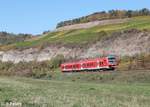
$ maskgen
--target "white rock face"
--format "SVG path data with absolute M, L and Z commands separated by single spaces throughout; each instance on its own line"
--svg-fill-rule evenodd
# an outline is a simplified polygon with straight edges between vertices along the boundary
M 92 46 L 87 50 L 86 54 L 82 55 L 83 59 L 85 57 L 89 57 L 96 56 L 98 54 L 115 54 L 119 56 L 126 56 L 124 55 L 132 56 L 136 54 L 145 53 L 146 53 L 150 54 L 150 33 L 145 33 L 141 32 L 133 31 L 134 32 L 122 33 L 121 34 L 116 36 L 115 33 L 113 36 L 106 38 L 105 39 L 98 42 Z
M 132 31 L 117 33 L 115 33 L 111 36 L 106 37 L 104 38 L 100 41 L 92 45 L 85 49 L 86 48 L 70 48 L 62 46 L 63 47 L 54 46 L 46 47 L 45 49 L 39 50 L 35 48 L 32 48 L 21 51 L 17 50 L 10 50 L 6 52 L 0 51 L 0 59 L 2 62 L 6 62 L 10 61 L 14 63 L 18 63 L 21 61 L 27 62 L 34 61 L 42 61 L 51 60 L 51 58 L 55 57 L 59 54 L 61 54 L 65 56 L 65 58 L 75 57 L 80 58 L 86 58 L 93 57 L 104 54 L 114 54 L 119 56 L 130 55 L 130 56 L 141 53 L 146 53 L 150 54 L 150 33 L 148 32 L 143 32 L 134 30 Z
M 71 49 L 63 47 L 57 48 L 59 47 L 48 47 L 44 49 L 39 51 L 38 49 L 32 48 L 21 51 L 16 50 L 12 50 L 5 52 L 1 51 L 0 54 L 0 60 L 3 62 L 9 62 L 18 63 L 22 61 L 23 62 L 37 61 L 39 62 L 49 60 L 54 57 L 55 57 L 59 54 L 63 54 L 66 58 L 68 57 L 72 57 L 76 56 L 73 54 L 76 53 L 79 55 L 80 50 L 78 53 L 77 49 Z

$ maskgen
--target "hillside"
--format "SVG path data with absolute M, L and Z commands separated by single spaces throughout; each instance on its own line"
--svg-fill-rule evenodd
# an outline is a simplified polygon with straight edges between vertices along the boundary
M 131 18 L 125 22 L 121 23 L 116 23 L 104 25 L 100 25 L 93 27 L 85 29 L 72 30 L 62 31 L 51 32 L 39 37 L 22 42 L 18 42 L 13 44 L 8 45 L 4 45 L 0 47 L 1 50 L 0 55 L 0 60 L 3 61 L 11 61 L 17 63 L 21 61 L 27 61 L 25 62 L 34 61 L 42 61 L 49 60 L 53 58 L 58 55 L 63 55 L 66 59 L 73 58 L 78 58 L 76 59 L 94 57 L 99 56 L 104 54 L 115 54 L 121 56 L 133 56 L 137 54 L 144 53 L 149 54 L 150 52 L 150 30 L 150 16 L 141 16 L 137 17 Z
M 22 42 L 32 38 L 32 35 L 30 34 L 16 34 L 4 32 L 0 32 L 0 45 L 5 45 L 12 44 L 18 42 Z
M 98 40 L 96 39 L 99 38 L 99 40 L 104 33 L 104 32 L 108 34 L 112 34 L 110 33 L 120 31 L 131 29 L 137 29 L 141 30 L 145 29 L 149 30 L 150 28 L 150 16 L 138 16 L 140 17 L 136 17 L 132 18 L 126 22 L 117 24 L 111 24 L 96 26 L 91 28 L 85 29 L 71 30 L 63 31 L 59 31 L 51 32 L 46 34 L 42 37 L 28 41 L 23 42 L 19 42 L 12 45 L 10 47 L 19 48 L 24 48 L 37 47 L 43 45 L 55 44 L 59 43 L 66 44 L 76 44 L 74 45 L 81 44 L 81 45 L 84 44 L 94 41 L 94 42 Z M 4 47 L 7 48 L 7 47 L 8 46 Z M 8 47 L 9 48 L 9 44 Z
M 146 8 L 142 8 L 144 9 L 136 10 L 112 10 L 106 11 L 96 12 L 92 14 L 78 18 L 77 18 L 70 20 L 63 21 L 57 24 L 57 28 L 63 27 L 71 25 L 86 23 L 90 22 L 99 21 L 109 20 L 116 19 L 121 19 L 134 17 L 141 16 L 149 16 L 150 14 L 150 10 Z
M 0 101 L 3 105 L 18 104 L 24 107 L 52 106 L 59 107 L 99 107 L 100 105 L 103 107 L 110 107 L 123 106 L 132 107 L 136 106 L 139 107 L 143 106 L 145 107 L 149 107 L 150 103 L 149 101 L 150 97 L 150 35 L 150 16 L 139 16 L 130 18 L 106 20 L 81 24 L 72 25 L 57 29 L 52 32 L 45 32 L 42 36 L 27 38 L 15 41 L 8 43 L 6 42 L 12 39 L 4 39 L 1 41 L 5 42 L 0 47 Z M 97 57 L 109 55 L 110 54 L 115 54 L 119 59 L 119 64 L 115 71 L 92 72 L 70 73 L 62 73 L 59 68 L 61 63 L 65 62 Z
M 71 30 L 80 29 L 84 29 L 91 28 L 97 26 L 101 26 L 115 24 L 119 24 L 127 22 L 129 22 L 130 18 L 127 18 L 123 19 L 108 19 L 110 20 L 106 19 L 108 20 L 98 21 L 94 21 L 85 23 L 77 24 L 70 25 L 57 28 L 56 31 L 60 31 Z

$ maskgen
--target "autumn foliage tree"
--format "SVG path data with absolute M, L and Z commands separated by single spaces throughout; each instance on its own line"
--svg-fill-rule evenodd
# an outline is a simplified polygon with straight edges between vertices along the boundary
M 88 22 L 101 20 L 112 19 L 125 18 L 129 18 L 137 16 L 145 16 L 150 15 L 150 10 L 146 8 L 144 8 L 140 10 L 110 10 L 107 12 L 105 11 L 97 12 L 87 16 L 73 19 L 74 20 L 63 21 L 57 24 L 57 28 L 61 27 L 75 24 L 84 23 Z

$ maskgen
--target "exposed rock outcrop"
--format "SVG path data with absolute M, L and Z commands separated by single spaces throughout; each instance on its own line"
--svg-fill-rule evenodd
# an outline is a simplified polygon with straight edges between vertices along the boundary
M 91 45 L 87 48 L 79 48 L 77 47 L 71 48 L 63 46 L 62 47 L 55 45 L 57 46 L 51 46 L 43 48 L 45 49 L 39 50 L 37 48 L 33 48 L 27 49 L 21 51 L 17 50 L 10 50 L 6 52 L 2 51 L 0 53 L 0 60 L 3 62 L 11 61 L 12 62 L 17 63 L 21 61 L 29 62 L 32 61 L 42 61 L 49 60 L 59 54 L 61 54 L 65 56 L 65 58 L 71 58 L 69 57 L 76 58 L 84 58 L 95 57 L 102 54 L 115 54 L 120 56 L 129 55 L 131 56 L 136 54 L 145 53 L 150 53 L 150 32 L 145 31 L 141 31 L 132 29 L 132 30 L 123 31 L 121 32 L 117 32 L 102 38 L 100 41 Z

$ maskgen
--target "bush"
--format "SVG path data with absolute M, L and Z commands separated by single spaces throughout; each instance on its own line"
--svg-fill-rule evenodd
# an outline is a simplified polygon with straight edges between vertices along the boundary
M 10 62 L 3 62 L 5 63 L 0 62 L 0 75 L 4 75 L 11 76 L 11 75 L 20 76 L 32 77 L 39 78 L 46 77 L 50 77 L 50 72 L 52 71 L 50 63 L 50 61 L 46 61 L 42 62 L 28 62 L 30 63 L 25 62 L 21 62 L 17 64 L 14 64 Z
M 63 55 L 60 54 L 58 55 L 51 59 L 51 60 L 50 64 L 52 69 L 55 69 L 59 67 L 61 63 L 65 61 L 65 59 Z
M 64 56 L 62 55 L 57 55 L 57 56 L 51 59 L 51 61 L 35 62 L 36 61 L 30 62 L 22 62 L 15 64 L 14 64 L 11 62 L 0 62 L 0 75 L 4 75 L 9 76 L 13 75 L 16 76 L 24 76 L 28 77 L 41 78 L 46 78 L 51 79 L 52 75 L 52 71 L 53 71 L 59 67 L 60 65 L 64 60 Z
M 130 56 L 125 56 L 121 58 L 121 63 L 120 61 L 119 69 L 124 70 L 131 70 L 146 69 L 150 69 L 149 65 L 150 67 L 150 55 L 144 54 L 136 54 L 138 55 Z

